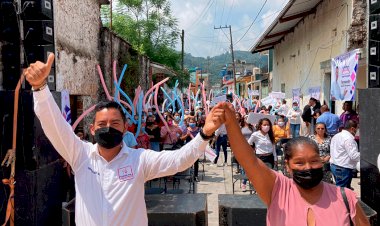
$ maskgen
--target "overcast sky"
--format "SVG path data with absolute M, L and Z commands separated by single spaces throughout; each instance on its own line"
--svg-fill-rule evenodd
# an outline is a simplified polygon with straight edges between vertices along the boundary
M 260 36 L 267 26 L 268 27 L 289 0 L 268 0 L 260 14 L 258 15 L 259 10 L 263 5 L 266 0 L 170 0 L 172 4 L 172 11 L 174 16 L 178 18 L 179 29 L 185 29 L 185 52 L 190 53 L 194 56 L 202 56 L 202 57 L 218 55 L 225 52 L 229 49 L 229 29 L 222 29 L 215 30 L 214 27 L 225 26 L 232 25 L 232 33 L 234 45 L 234 50 L 250 50 L 256 39 Z M 247 31 L 257 15 L 257 19 L 247 33 Z M 176 49 L 180 50 L 180 40 Z

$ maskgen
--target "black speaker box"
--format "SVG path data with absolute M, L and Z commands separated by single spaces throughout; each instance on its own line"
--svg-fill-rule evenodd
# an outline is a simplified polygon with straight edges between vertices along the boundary
M 23 13 L 23 18 L 26 20 L 46 20 L 53 19 L 53 7 L 52 0 L 33 0 L 35 1 L 22 0 L 21 2 L 24 7 L 25 5 L 25 9 Z
M 34 114 L 32 93 L 29 91 L 21 91 L 19 95 L 17 137 L 16 159 L 15 214 L 16 225 L 60 225 L 61 213 L 61 201 L 60 196 L 62 187 L 61 182 L 62 163 L 59 156 L 45 135 L 38 119 Z M 14 91 L 0 91 L 0 125 L 1 129 L 0 140 L 0 156 L 1 160 L 5 157 L 7 150 L 12 147 L 13 121 Z M 1 206 L 6 207 L 9 194 L 9 187 L 0 183 L 0 191 L 4 191 L 1 201 Z M 4 178 L 9 178 L 10 174 L 9 168 L 0 167 L 0 175 Z M 60 93 L 53 92 L 54 99 L 60 107 L 61 102 Z M 0 209 L 0 219 L 3 223 L 6 208 Z
M 29 64 L 38 61 L 46 62 L 50 53 L 55 53 L 53 44 L 50 44 L 46 45 L 40 45 L 34 46 L 36 45 L 29 46 L 31 45 L 25 46 L 25 52 L 27 60 L 27 61 Z M 54 68 L 54 63 L 53 66 Z
M 369 9 L 371 14 L 380 13 L 380 0 L 369 0 Z
M 378 42 L 370 40 L 369 43 L 369 60 L 369 64 L 372 65 L 379 65 L 380 61 L 379 63 L 380 56 L 379 52 L 380 42 Z
M 167 194 L 163 194 L 159 195 L 145 195 L 148 217 L 148 226 L 164 226 L 168 225 L 193 226 L 204 226 L 208 224 L 207 219 L 207 194 L 180 194 L 176 195 Z
M 369 75 L 368 80 L 368 87 L 371 88 L 380 88 L 380 74 L 379 76 L 380 71 L 380 67 L 376 66 L 373 66 L 369 65 L 368 70 Z
M 376 135 L 380 129 L 380 119 L 378 114 L 380 107 L 380 89 L 363 89 L 359 91 L 360 120 L 360 149 L 361 159 L 366 161 L 374 165 L 377 165 L 377 158 L 380 153 L 380 136 Z
M 372 211 L 368 207 L 364 208 L 362 204 L 363 209 L 371 223 L 371 225 L 379 225 L 380 221 L 379 220 L 379 214 L 371 214 L 371 212 L 375 211 L 380 214 L 380 175 L 379 171 L 377 167 L 371 163 L 361 158 L 360 165 L 360 170 L 361 200 L 365 202 L 369 207 L 373 209 Z
M 373 40 L 380 41 L 380 15 L 378 14 L 376 15 L 369 15 L 369 36 L 370 40 Z
M 33 21 L 25 20 L 24 23 L 24 41 L 25 45 L 38 45 L 53 44 L 54 42 L 54 37 L 53 33 L 54 33 L 53 21 L 49 20 L 37 21 Z
M 255 195 L 251 196 L 243 195 L 218 195 L 219 205 L 219 225 L 224 226 L 252 225 L 261 226 L 266 226 L 266 217 L 267 209 L 263 202 Z
M 17 21 L 16 13 L 13 5 L 13 1 L 1 1 L 0 4 L 0 40 L 4 40 L 5 41 L 18 43 L 20 38 L 18 26 Z

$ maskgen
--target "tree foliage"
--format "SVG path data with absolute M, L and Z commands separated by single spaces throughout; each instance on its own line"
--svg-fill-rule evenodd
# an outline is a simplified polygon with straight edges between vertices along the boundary
M 153 61 L 167 66 L 179 73 L 181 72 L 180 67 L 181 56 L 179 52 L 175 51 L 174 48 L 179 38 L 179 30 L 177 24 L 177 19 L 172 15 L 170 2 L 167 0 L 120 0 L 118 6 L 113 10 L 112 23 L 112 30 L 125 40 L 132 44 L 133 48 L 137 50 L 141 54 L 146 55 Z M 109 8 L 103 7 L 101 10 L 103 23 L 107 26 L 109 26 Z M 182 72 L 180 76 L 187 76 Z M 186 81 L 189 80 L 185 78 L 180 80 Z

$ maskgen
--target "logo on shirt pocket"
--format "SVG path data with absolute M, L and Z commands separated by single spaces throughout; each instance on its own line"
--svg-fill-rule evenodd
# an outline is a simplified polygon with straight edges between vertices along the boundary
M 124 181 L 133 179 L 134 177 L 133 171 L 131 166 L 128 166 L 124 167 L 118 169 L 118 174 L 119 180 Z

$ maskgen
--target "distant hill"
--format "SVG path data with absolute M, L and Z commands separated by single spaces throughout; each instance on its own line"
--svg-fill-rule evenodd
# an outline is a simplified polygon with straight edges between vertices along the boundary
M 219 75 L 220 70 L 227 64 L 232 63 L 231 53 L 227 52 L 217 56 L 204 58 L 205 57 L 195 57 L 190 54 L 185 53 L 184 60 L 184 64 L 185 68 L 189 68 L 200 67 L 205 73 L 209 73 L 211 74 L 209 78 L 211 85 L 215 84 L 220 83 L 222 79 Z M 268 57 L 266 55 L 254 54 L 248 51 L 234 51 L 235 61 L 242 60 L 246 61 L 248 63 L 253 63 L 257 67 L 265 69 L 267 68 Z

